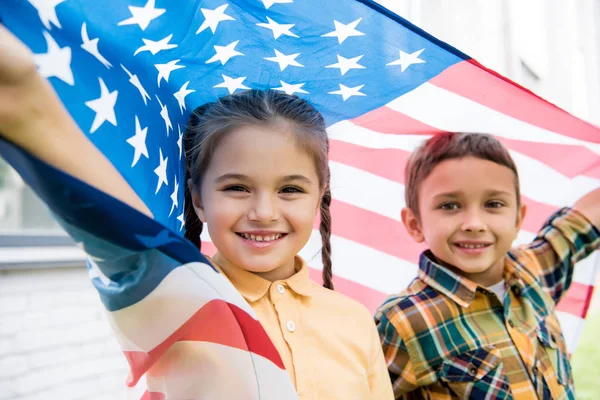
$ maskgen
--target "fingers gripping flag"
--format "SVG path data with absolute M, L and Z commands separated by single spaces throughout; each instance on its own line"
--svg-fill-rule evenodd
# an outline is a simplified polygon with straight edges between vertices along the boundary
M 141 1 L 5 0 L 0 14 L 6 25 L 33 49 L 40 72 L 48 78 L 84 133 L 113 163 L 154 214 L 154 222 L 3 142 L 1 151 L 50 206 L 56 216 L 90 255 L 89 270 L 131 368 L 131 385 L 143 375 L 151 396 L 176 396 L 192 381 L 189 397 L 201 398 L 207 385 L 221 391 L 246 388 L 259 399 L 291 390 L 281 362 L 249 307 L 184 239 L 182 133 L 190 111 L 198 105 L 247 88 L 277 90 L 309 99 L 326 116 L 330 141 L 333 230 L 332 243 L 336 288 L 374 309 L 387 294 L 404 289 L 416 274 L 418 255 L 423 249 L 408 237 L 398 218 L 404 203 L 404 165 L 409 153 L 430 136 L 443 131 L 473 131 L 494 134 L 508 147 L 520 171 L 523 197 L 529 208 L 518 242 L 529 242 L 551 212 L 600 185 L 600 130 L 572 116 L 499 75 L 371 1 L 265 0 Z M 587 312 L 599 261 L 596 254 L 577 266 L 572 287 L 558 307 L 568 346 L 573 351 Z M 161 363 L 193 352 L 200 347 L 194 370 L 161 370 Z M 320 239 L 317 228 L 302 254 L 312 267 L 313 277 L 318 280 Z M 203 237 L 203 251 L 210 254 L 214 249 L 208 236 Z M 245 384 L 233 385 L 225 377 L 234 377 Z M 216 358 L 223 369 L 213 369 Z

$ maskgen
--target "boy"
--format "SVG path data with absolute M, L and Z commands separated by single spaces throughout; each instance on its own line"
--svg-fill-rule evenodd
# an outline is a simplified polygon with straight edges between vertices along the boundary
M 568 353 L 555 312 L 555 306 L 570 285 L 575 263 L 600 247 L 600 188 L 579 199 L 572 209 L 564 208 L 553 214 L 531 244 L 511 249 L 526 212 L 526 205 L 521 203 L 517 169 L 507 150 L 492 136 L 480 134 L 446 133 L 431 138 L 410 157 L 406 169 L 406 207 L 402 211 L 402 220 L 410 236 L 417 242 L 425 242 L 430 248 L 420 256 L 418 276 L 405 291 L 387 299 L 377 312 L 376 319 L 396 398 L 458 399 L 574 399 L 574 390 Z

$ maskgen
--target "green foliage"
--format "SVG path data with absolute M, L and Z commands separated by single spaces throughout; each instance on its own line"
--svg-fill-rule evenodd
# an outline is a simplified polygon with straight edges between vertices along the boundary
M 572 361 L 573 373 L 575 382 L 576 396 L 578 400 L 595 400 L 599 398 L 600 394 L 600 344 L 597 338 L 600 331 L 600 311 L 597 310 L 589 315 L 578 346 L 572 357 Z

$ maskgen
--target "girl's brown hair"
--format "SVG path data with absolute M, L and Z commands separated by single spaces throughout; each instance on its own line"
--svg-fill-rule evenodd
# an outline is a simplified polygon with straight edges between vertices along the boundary
M 328 155 L 329 145 L 325 122 L 321 114 L 306 101 L 296 96 L 274 91 L 249 90 L 224 97 L 213 103 L 208 103 L 195 109 L 192 113 L 184 134 L 184 147 L 186 163 L 186 183 L 191 179 L 193 188 L 200 188 L 202 180 L 202 172 L 206 170 L 214 152 L 224 135 L 239 127 L 254 125 L 262 125 L 285 124 L 291 127 L 298 145 L 312 157 L 315 163 L 321 189 L 324 193 L 320 206 L 320 232 L 322 239 L 323 286 L 329 289 L 333 289 L 330 239 L 331 235 L 331 218 L 330 211 L 331 195 L 329 186 L 330 174 L 328 163 Z M 190 189 L 185 185 L 185 236 L 200 249 L 200 236 L 203 226 L 194 209 Z

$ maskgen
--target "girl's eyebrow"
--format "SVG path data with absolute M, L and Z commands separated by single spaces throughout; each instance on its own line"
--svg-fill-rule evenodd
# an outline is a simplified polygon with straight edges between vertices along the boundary
M 215 179 L 215 182 L 218 183 L 229 180 L 248 181 L 251 179 L 247 175 L 236 173 L 229 173 L 222 175 Z M 308 178 L 303 175 L 297 174 L 289 175 L 282 177 L 281 182 L 297 181 L 301 181 L 311 185 L 312 181 Z
M 232 173 L 228 173 L 223 175 L 222 175 L 215 179 L 215 182 L 218 183 L 229 180 L 233 180 L 248 181 L 249 177 L 243 174 Z
M 300 181 L 304 182 L 308 184 L 311 184 L 312 182 L 310 179 L 304 176 L 299 174 L 294 174 L 296 175 L 288 175 L 283 177 L 282 180 L 282 181 L 286 182 L 293 181 Z

